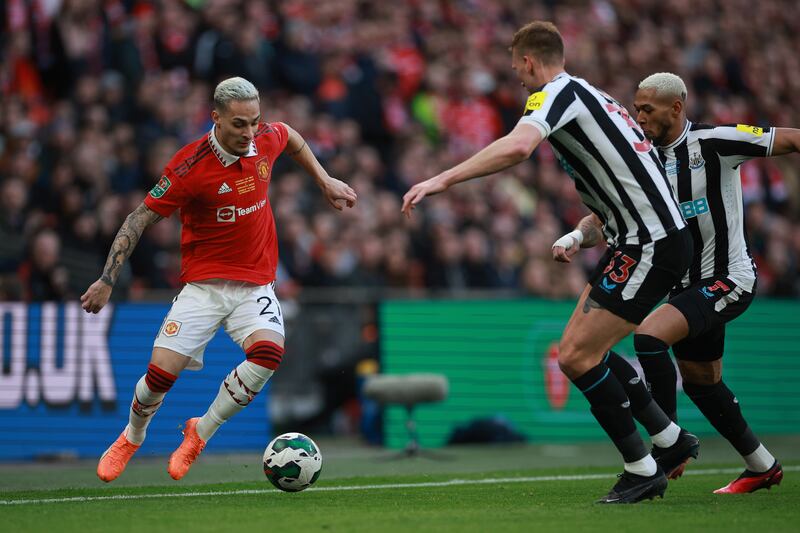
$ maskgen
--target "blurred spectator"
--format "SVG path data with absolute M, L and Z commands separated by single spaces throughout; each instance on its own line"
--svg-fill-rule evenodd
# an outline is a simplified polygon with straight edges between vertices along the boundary
M 277 161 L 270 196 L 280 227 L 280 285 L 292 291 L 317 286 L 450 290 L 496 288 L 555 298 L 575 297 L 599 251 L 585 250 L 572 266 L 554 265 L 550 259 L 550 244 L 587 214 L 570 181 L 545 146 L 530 162 L 436 198 L 407 220 L 400 217 L 398 198 L 410 185 L 453 164 L 515 126 L 526 96 L 512 76 L 507 48 L 514 30 L 534 17 L 555 20 L 568 43 L 568 69 L 629 103 L 639 80 L 655 71 L 673 71 L 689 81 L 694 121 L 800 126 L 800 18 L 786 15 L 797 8 L 793 0 L 754 3 L 743 0 L 588 0 L 584 2 L 525 2 L 518 0 L 359 2 L 352 0 L 294 0 L 290 2 L 198 1 L 11 0 L 3 5 L 3 38 L 0 42 L 0 290 L 2 298 L 57 299 L 74 296 L 102 265 L 108 245 L 127 214 L 158 179 L 166 161 L 179 146 L 205 134 L 211 125 L 207 112 L 211 89 L 221 78 L 241 74 L 261 89 L 263 119 L 288 121 L 304 134 L 324 165 L 359 191 L 359 209 L 335 219 L 287 160 Z M 760 292 L 797 297 L 800 259 L 800 174 L 796 157 L 753 161 L 742 166 L 743 192 L 752 251 L 761 273 Z M 115 296 L 138 298 L 155 289 L 174 289 L 178 281 L 178 226 L 174 216 L 145 233 Z
M 19 273 L 24 289 L 24 296 L 27 301 L 62 300 L 68 296 L 68 274 L 66 270 L 60 263 L 61 243 L 57 234 L 51 230 L 42 230 L 33 236 L 27 258 L 20 267 Z

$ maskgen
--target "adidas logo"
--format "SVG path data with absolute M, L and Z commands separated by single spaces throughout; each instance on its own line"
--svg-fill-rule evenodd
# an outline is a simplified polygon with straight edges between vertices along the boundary
M 223 183 L 218 190 L 218 195 L 224 194 L 227 193 L 232 192 L 232 190 L 225 181 Z
M 271 317 L 269 321 L 275 323 L 280 324 L 280 320 L 276 317 L 274 316 L 272 317 Z

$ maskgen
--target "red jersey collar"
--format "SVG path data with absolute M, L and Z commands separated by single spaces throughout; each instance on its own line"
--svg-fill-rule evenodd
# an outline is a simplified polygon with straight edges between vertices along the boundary
M 233 164 L 239 160 L 239 157 L 229 153 L 222 147 L 216 138 L 215 131 L 215 126 L 212 127 L 208 135 L 208 142 L 212 151 L 223 166 L 227 167 Z M 249 152 L 243 157 L 249 157 L 258 155 L 255 139 L 250 144 Z

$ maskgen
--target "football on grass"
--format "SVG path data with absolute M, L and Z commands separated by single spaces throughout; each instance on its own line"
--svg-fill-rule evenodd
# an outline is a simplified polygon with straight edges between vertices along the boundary
M 271 441 L 264 452 L 263 461 L 264 471 L 267 478 L 278 489 L 289 492 L 296 492 L 304 490 L 313 484 L 320 476 L 322 465 L 322 459 L 320 450 L 313 440 L 301 433 L 284 433 Z

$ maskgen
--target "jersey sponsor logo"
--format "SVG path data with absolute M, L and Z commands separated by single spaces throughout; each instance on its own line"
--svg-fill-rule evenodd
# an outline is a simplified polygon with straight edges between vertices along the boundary
M 240 216 L 244 216 L 250 214 L 263 208 L 266 204 L 266 199 L 264 199 L 248 207 L 244 208 L 237 208 L 236 213 Z
M 695 152 L 690 155 L 689 160 L 689 168 L 693 170 L 699 169 L 699 168 L 703 167 L 705 162 L 701 154 L 697 152 Z
M 704 197 L 698 199 L 681 202 L 680 206 L 683 217 L 686 220 L 709 212 L 709 206 L 706 198 Z
M 171 337 L 176 336 L 179 332 L 182 325 L 182 322 L 174 320 L 170 320 L 165 324 L 163 328 L 163 332 L 164 336 Z
M 225 223 L 235 222 L 236 216 L 236 206 L 225 206 L 223 207 L 217 208 L 217 221 Z
M 230 186 L 225 182 L 224 181 L 218 190 L 218 195 L 220 195 L 232 192 L 232 190 Z
M 156 185 L 150 190 L 149 194 L 154 198 L 160 198 L 164 195 L 171 185 L 170 180 L 166 176 L 162 176 Z
M 526 113 L 528 113 L 541 109 L 547 97 L 547 92 L 543 91 L 539 91 L 532 94 L 527 98 L 525 109 Z
M 763 135 L 764 129 L 760 127 L 743 124 L 737 124 L 736 129 L 743 132 L 759 137 Z
M 266 204 L 266 199 L 263 199 L 247 207 L 240 208 L 235 206 L 226 206 L 217 208 L 217 222 L 231 223 L 236 221 L 237 217 L 245 216 L 255 212 L 263 208 Z
M 256 163 L 256 167 L 259 179 L 265 181 L 269 181 L 270 172 L 269 157 L 265 157 L 260 159 Z
M 601 282 L 600 287 L 603 290 L 608 293 L 611 293 L 617 286 L 617 284 L 609 281 L 608 277 L 604 277 Z

